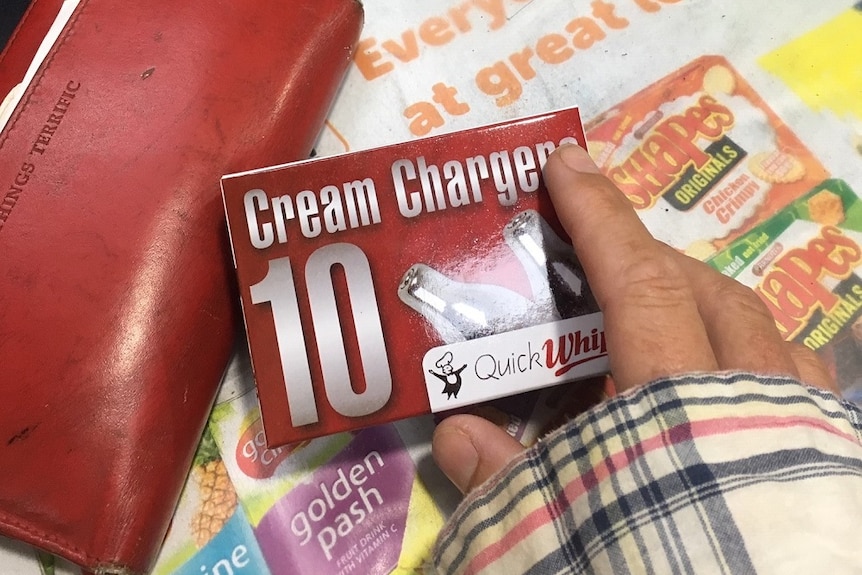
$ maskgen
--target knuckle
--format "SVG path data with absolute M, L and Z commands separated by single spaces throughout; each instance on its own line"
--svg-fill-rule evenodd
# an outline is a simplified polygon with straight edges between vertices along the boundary
M 735 280 L 721 276 L 722 281 L 715 282 L 712 292 L 709 297 L 714 302 L 720 305 L 726 311 L 749 321 L 761 321 L 768 324 L 774 324 L 774 318 L 764 303 L 751 288 L 742 284 Z
M 806 346 L 804 344 L 792 341 L 788 341 L 786 345 L 790 348 L 791 352 L 801 357 L 819 358 L 815 352 Z
M 692 289 L 681 267 L 672 254 L 663 251 L 645 256 L 636 256 L 631 263 L 624 267 L 619 279 L 621 296 L 628 300 L 654 306 L 676 306 L 680 301 L 693 298 Z
M 807 384 L 829 391 L 837 395 L 841 395 L 841 391 L 833 375 L 830 371 L 822 357 L 817 353 L 801 343 L 788 342 L 788 348 L 799 373 L 800 379 Z
M 787 342 L 787 344 L 791 354 L 795 361 L 803 363 L 810 367 L 819 369 L 824 372 L 828 372 L 826 366 L 820 355 L 805 345 L 797 342 Z

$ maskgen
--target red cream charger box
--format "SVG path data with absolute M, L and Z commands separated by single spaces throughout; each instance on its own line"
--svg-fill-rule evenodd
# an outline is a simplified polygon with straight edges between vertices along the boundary
M 544 188 L 541 170 L 551 151 L 566 143 L 586 145 L 578 110 L 574 108 L 374 149 L 226 175 L 221 184 L 265 434 L 270 447 L 423 414 L 444 411 L 606 372 L 608 368 L 602 317 Z

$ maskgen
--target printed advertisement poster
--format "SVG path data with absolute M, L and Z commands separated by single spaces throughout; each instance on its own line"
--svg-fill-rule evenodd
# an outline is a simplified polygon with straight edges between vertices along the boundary
M 768 221 L 757 227 L 707 262 L 723 273 L 753 288 L 775 318 L 777 327 L 785 339 L 801 343 L 820 354 L 847 399 L 862 403 L 862 203 L 855 192 L 842 180 L 833 179 L 823 182 Z
M 217 405 L 211 419 L 216 440 L 225 456 L 225 463 L 262 554 L 273 575 L 318 575 L 322 573 L 406 573 L 423 566 L 443 518 L 418 474 L 413 460 L 396 429 L 390 425 L 369 428 L 353 433 L 343 433 L 271 449 L 267 448 L 254 391 L 247 392 Z

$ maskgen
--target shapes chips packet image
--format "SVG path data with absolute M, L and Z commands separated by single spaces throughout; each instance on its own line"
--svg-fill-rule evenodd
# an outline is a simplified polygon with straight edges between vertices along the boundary
M 766 221 L 757 226 L 707 261 L 712 267 L 754 289 L 775 317 L 777 327 L 786 340 L 802 343 L 821 355 L 847 399 L 862 405 L 862 274 L 862 204 L 854 191 L 841 179 L 829 179 L 817 186 Z
M 588 123 L 587 132 L 590 153 L 607 176 L 626 193 L 644 223 L 655 237 L 698 259 L 705 259 L 756 223 L 766 218 L 828 176 L 826 170 L 786 125 L 765 103 L 723 57 L 705 55 L 650 86 Z

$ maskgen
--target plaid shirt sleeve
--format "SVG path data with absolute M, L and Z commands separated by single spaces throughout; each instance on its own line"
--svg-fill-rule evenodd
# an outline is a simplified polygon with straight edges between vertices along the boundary
M 433 559 L 438 572 L 481 574 L 552 573 L 728 573 L 829 574 L 862 573 L 862 411 L 829 393 L 783 378 L 768 378 L 736 373 L 694 375 L 663 380 L 622 395 L 584 414 L 542 440 L 465 498 L 439 536 Z

